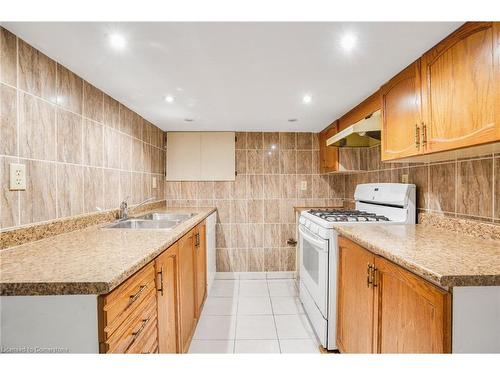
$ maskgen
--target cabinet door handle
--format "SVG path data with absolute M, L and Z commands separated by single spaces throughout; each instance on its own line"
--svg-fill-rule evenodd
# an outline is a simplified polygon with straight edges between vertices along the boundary
M 423 121 L 421 124 L 422 130 L 422 145 L 426 145 L 427 141 L 427 134 L 426 125 Z
M 374 267 L 370 264 L 368 264 L 367 267 L 367 287 L 370 288 L 370 285 L 373 285 L 372 274 L 372 267 Z
M 130 304 L 136 300 L 142 293 L 147 287 L 147 285 L 141 285 L 138 291 L 134 294 L 129 296 L 129 304 Z
M 416 148 L 419 148 L 420 144 L 420 130 L 418 124 L 415 124 L 415 144 Z
M 373 288 L 378 287 L 378 273 L 379 275 L 378 269 L 373 266 L 372 271 L 373 276 L 372 278 Z
M 164 291 L 163 282 L 163 267 L 160 268 L 160 272 L 158 272 L 158 274 L 160 277 L 160 288 L 156 290 L 159 292 L 161 292 L 161 296 L 163 296 L 163 289 Z

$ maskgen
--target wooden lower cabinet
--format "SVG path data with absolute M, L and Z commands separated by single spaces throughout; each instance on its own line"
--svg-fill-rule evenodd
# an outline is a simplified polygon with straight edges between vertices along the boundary
M 195 239 L 195 247 L 196 289 L 196 317 L 199 317 L 206 297 L 207 289 L 207 269 L 206 264 L 207 260 L 206 249 L 206 227 L 204 223 L 198 226 L 197 231 Z
M 451 294 L 439 288 L 395 264 L 372 253 L 346 238 L 339 237 L 339 272 L 337 330 L 337 344 L 341 352 L 350 353 L 451 353 Z
M 375 299 L 374 330 L 374 347 L 376 353 L 451 353 L 451 294 L 436 287 L 408 271 L 381 257 L 375 257 L 375 274 L 374 285 Z
M 133 275 L 107 295 L 99 296 L 98 301 L 99 311 L 98 328 L 100 352 L 109 353 L 126 353 L 132 351 L 136 352 L 147 351 L 147 348 L 139 348 L 138 343 L 145 341 L 145 335 L 149 334 L 151 325 L 156 325 L 157 317 L 155 291 L 155 277 L 154 262 L 151 262 Z M 157 340 L 157 333 L 155 329 L 151 335 L 155 336 L 147 339 Z
M 177 353 L 180 351 L 179 324 L 179 307 L 178 268 L 178 246 L 177 242 L 155 259 L 155 266 L 158 286 L 156 295 L 157 299 L 159 350 L 160 353 Z
M 107 295 L 98 296 L 99 349 L 101 353 L 187 353 L 207 291 L 205 221 L 190 231 L 151 262 L 133 275 Z
M 367 265 L 373 263 L 374 259 L 374 255 L 361 247 L 351 242 L 346 242 L 345 238 L 339 238 L 339 266 L 338 301 L 337 328 L 337 346 L 341 352 L 354 353 L 373 353 L 373 306 L 374 296 L 373 291 L 367 284 Z
M 179 249 L 179 283 L 180 291 L 179 295 L 180 323 L 180 332 L 181 352 L 187 352 L 194 330 L 196 324 L 195 273 L 196 266 L 195 261 L 195 228 L 178 241 Z

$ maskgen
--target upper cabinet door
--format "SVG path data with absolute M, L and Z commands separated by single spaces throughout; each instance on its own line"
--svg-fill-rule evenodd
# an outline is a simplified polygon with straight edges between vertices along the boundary
M 420 71 L 420 60 L 417 60 L 393 78 L 381 88 L 382 126 L 382 160 L 389 160 L 416 155 L 421 152 L 420 126 L 421 118 Z
M 320 150 L 320 173 L 326 173 L 333 172 L 338 170 L 338 148 L 333 146 L 327 146 L 326 141 L 331 137 L 337 133 L 338 129 L 338 123 L 337 121 L 325 130 L 319 134 Z
M 426 153 L 461 148 L 500 140 L 500 128 L 496 105 L 498 101 L 498 86 L 500 82 L 498 67 L 498 23 L 486 22 L 472 22 L 464 25 L 422 56 L 422 103 L 423 113 L 422 136 Z
M 169 132 L 167 135 L 167 148 L 166 179 L 169 181 L 235 181 L 235 132 Z

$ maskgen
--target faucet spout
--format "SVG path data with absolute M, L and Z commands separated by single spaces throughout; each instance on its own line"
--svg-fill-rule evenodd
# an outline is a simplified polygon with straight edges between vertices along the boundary
M 129 213 L 134 210 L 138 209 L 141 206 L 155 199 L 153 198 L 155 197 L 150 197 L 141 202 L 137 205 L 131 209 L 128 208 L 128 205 L 127 200 L 130 198 L 128 197 L 121 202 L 118 217 L 119 220 L 127 220 L 129 217 Z
M 154 197 L 150 197 L 141 202 L 137 205 L 130 210 L 136 210 L 140 207 L 149 202 L 154 200 Z

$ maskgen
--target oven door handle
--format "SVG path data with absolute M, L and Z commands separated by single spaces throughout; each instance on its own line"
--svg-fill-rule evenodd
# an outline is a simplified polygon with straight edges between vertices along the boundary
M 321 252 L 325 252 L 329 251 L 325 248 L 325 243 L 327 240 L 320 239 L 314 236 L 308 232 L 301 226 L 299 226 L 299 234 L 303 236 L 305 240 L 314 244 L 315 246 L 316 247 L 321 249 Z

